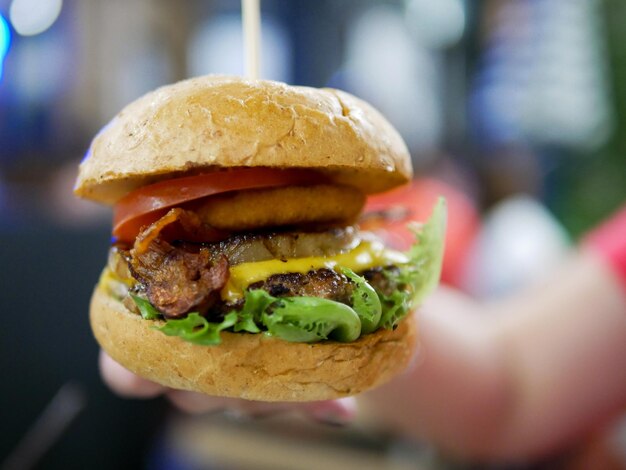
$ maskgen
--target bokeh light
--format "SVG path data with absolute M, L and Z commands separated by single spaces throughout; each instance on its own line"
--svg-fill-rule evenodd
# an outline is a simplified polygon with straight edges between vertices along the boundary
M 409 0 L 406 7 L 406 13 L 407 21 L 422 41 L 429 47 L 436 49 L 450 47 L 459 42 L 463 36 L 465 30 L 466 18 L 464 7 L 461 0 L 440 0 L 436 1 L 422 0 Z
M 5 18 L 0 14 L 0 80 L 2 79 L 2 75 L 4 59 L 8 52 L 10 46 L 11 38 L 11 34 L 9 26 Z
M 58 17 L 62 7 L 62 0 L 13 0 L 10 6 L 9 12 L 12 25 L 19 34 L 25 36 L 30 36 L 42 33 L 52 26 Z

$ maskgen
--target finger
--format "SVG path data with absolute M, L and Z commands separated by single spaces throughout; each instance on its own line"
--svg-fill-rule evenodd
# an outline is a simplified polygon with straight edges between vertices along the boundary
M 294 412 L 315 420 L 321 422 L 332 424 L 346 424 L 352 420 L 356 413 L 356 402 L 352 397 L 342 398 L 344 399 L 301 403 L 285 402 L 262 402 L 242 400 L 233 400 L 227 404 L 227 409 L 236 412 L 241 416 L 254 417 L 261 417 L 272 416 L 283 413 Z
M 205 395 L 200 393 L 180 390 L 170 390 L 166 395 L 169 400 L 178 408 L 184 412 L 195 414 L 200 413 L 209 413 L 219 411 L 224 411 L 230 414 L 241 418 L 248 417 L 259 417 L 272 415 L 299 408 L 302 405 L 291 403 L 273 403 L 254 401 L 232 398 L 217 397 Z
M 230 398 L 214 397 L 194 392 L 175 390 L 170 390 L 166 396 L 181 411 L 193 414 L 218 412 L 222 411 L 240 419 L 269 417 L 289 412 L 299 413 L 318 422 L 335 425 L 345 425 L 352 421 L 356 414 L 356 400 L 351 397 L 343 398 L 338 400 L 301 403 L 278 402 L 272 403 Z
M 100 351 L 99 361 L 101 376 L 110 389 L 120 396 L 128 398 L 149 398 L 157 396 L 164 392 L 166 388 L 160 385 L 137 376 L 119 364 L 103 351 Z
M 313 402 L 306 404 L 303 410 L 304 413 L 317 421 L 325 423 L 338 425 L 347 424 L 353 420 L 356 415 L 357 408 L 356 401 L 353 397 L 347 397 L 341 399 L 329 401 Z
M 165 395 L 173 405 L 182 411 L 191 414 L 208 413 L 235 407 L 237 400 L 210 396 L 195 392 L 176 390 L 169 390 Z

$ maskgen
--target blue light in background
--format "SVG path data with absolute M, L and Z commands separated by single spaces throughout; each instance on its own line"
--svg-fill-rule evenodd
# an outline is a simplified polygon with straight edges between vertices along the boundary
M 8 23 L 4 17 L 0 14 L 0 80 L 2 79 L 3 63 L 9 48 L 11 40 L 11 34 Z

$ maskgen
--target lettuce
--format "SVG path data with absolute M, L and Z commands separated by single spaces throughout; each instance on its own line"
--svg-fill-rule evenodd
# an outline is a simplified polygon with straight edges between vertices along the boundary
M 341 272 L 355 284 L 355 287 L 352 298 L 352 307 L 359 317 L 361 321 L 361 334 L 366 334 L 375 331 L 378 327 L 380 322 L 382 310 L 381 301 L 378 295 L 374 289 L 363 277 L 358 275 L 348 268 L 341 268 Z
M 388 270 L 384 271 L 389 280 L 397 285 L 399 289 L 387 296 L 379 293 L 383 309 L 380 325 L 385 328 L 394 328 L 397 324 L 409 311 L 418 306 L 429 293 L 437 286 L 440 277 L 444 251 L 447 210 L 444 198 L 439 198 L 428 221 L 424 225 L 411 227 L 416 236 L 416 242 L 406 254 L 409 260 L 407 263 L 397 266 L 398 270 Z
M 220 332 L 232 327 L 235 332 L 245 331 L 251 333 L 261 333 L 260 324 L 268 334 L 288 341 L 299 342 L 314 342 L 326 339 L 348 342 L 356 340 L 361 334 L 361 322 L 356 312 L 348 306 L 328 299 L 308 297 L 277 298 L 260 289 L 246 292 L 244 306 L 239 312 L 235 310 L 228 313 L 220 323 L 211 323 L 197 312 L 190 313 L 183 319 L 168 319 L 162 327 L 153 327 L 169 336 L 177 336 L 186 341 L 201 345 L 216 345 L 221 343 Z M 132 296 L 145 319 L 144 312 L 161 317 L 158 312 L 147 300 Z
M 413 289 L 411 303 L 412 307 L 420 304 L 426 296 L 434 290 L 438 284 L 440 278 L 444 251 L 447 213 L 447 206 L 444 198 L 440 197 L 437 202 L 428 221 L 421 228 L 413 227 L 417 243 L 407 252 L 410 262 L 400 268 L 400 275 Z
M 220 335 L 221 331 L 231 327 L 237 322 L 238 317 L 236 312 L 231 312 L 225 316 L 223 321 L 219 323 L 213 323 L 209 322 L 197 312 L 188 313 L 187 317 L 180 319 L 170 319 L 161 327 L 154 327 L 158 330 L 169 336 L 178 336 L 184 340 L 195 344 L 204 345 L 215 345 L 220 344 L 221 340 Z
M 311 297 L 287 297 L 275 299 L 274 303 L 262 313 L 261 320 L 269 334 L 288 341 L 301 342 L 314 342 L 328 339 L 332 339 L 343 342 L 350 342 L 358 339 L 361 334 L 361 322 L 356 312 L 350 307 L 344 304 L 323 298 Z M 264 295 L 269 296 L 264 290 Z
M 393 329 L 400 321 L 411 309 L 411 304 L 410 300 L 412 293 L 405 290 L 396 290 L 391 295 L 387 296 L 380 294 L 382 309 L 382 313 L 379 325 L 383 328 L 388 329 Z
M 132 294 L 130 294 L 132 299 L 139 310 L 142 317 L 147 320 L 157 319 L 161 317 L 161 315 L 157 309 L 147 300 Z
M 268 295 L 264 295 L 266 291 L 258 290 L 252 290 L 245 293 L 244 303 L 242 309 L 238 313 L 238 319 L 233 329 L 236 332 L 245 331 L 251 333 L 258 333 L 262 330 L 257 326 L 260 322 L 261 313 L 265 311 L 276 299 Z
M 428 221 L 421 228 L 413 227 L 417 243 L 413 245 L 409 251 L 409 264 L 399 270 L 413 287 L 412 307 L 416 306 L 422 303 L 425 297 L 437 287 L 441 273 L 446 236 L 446 223 L 447 215 L 446 200 L 440 196 Z

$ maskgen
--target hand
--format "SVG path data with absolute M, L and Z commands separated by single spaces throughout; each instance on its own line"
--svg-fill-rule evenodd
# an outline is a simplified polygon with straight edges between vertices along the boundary
M 198 393 L 171 389 L 139 377 L 126 369 L 116 362 L 102 350 L 100 356 L 100 369 L 104 382 L 118 395 L 127 398 L 150 398 L 163 395 L 180 410 L 189 413 L 205 413 L 221 411 L 229 411 L 235 414 L 252 417 L 260 417 L 293 411 L 298 412 L 319 422 L 334 424 L 346 424 L 354 417 L 356 410 L 354 399 L 349 397 L 337 400 L 301 403 L 287 403 L 279 402 L 275 403 L 261 402 L 230 398 L 214 397 Z

